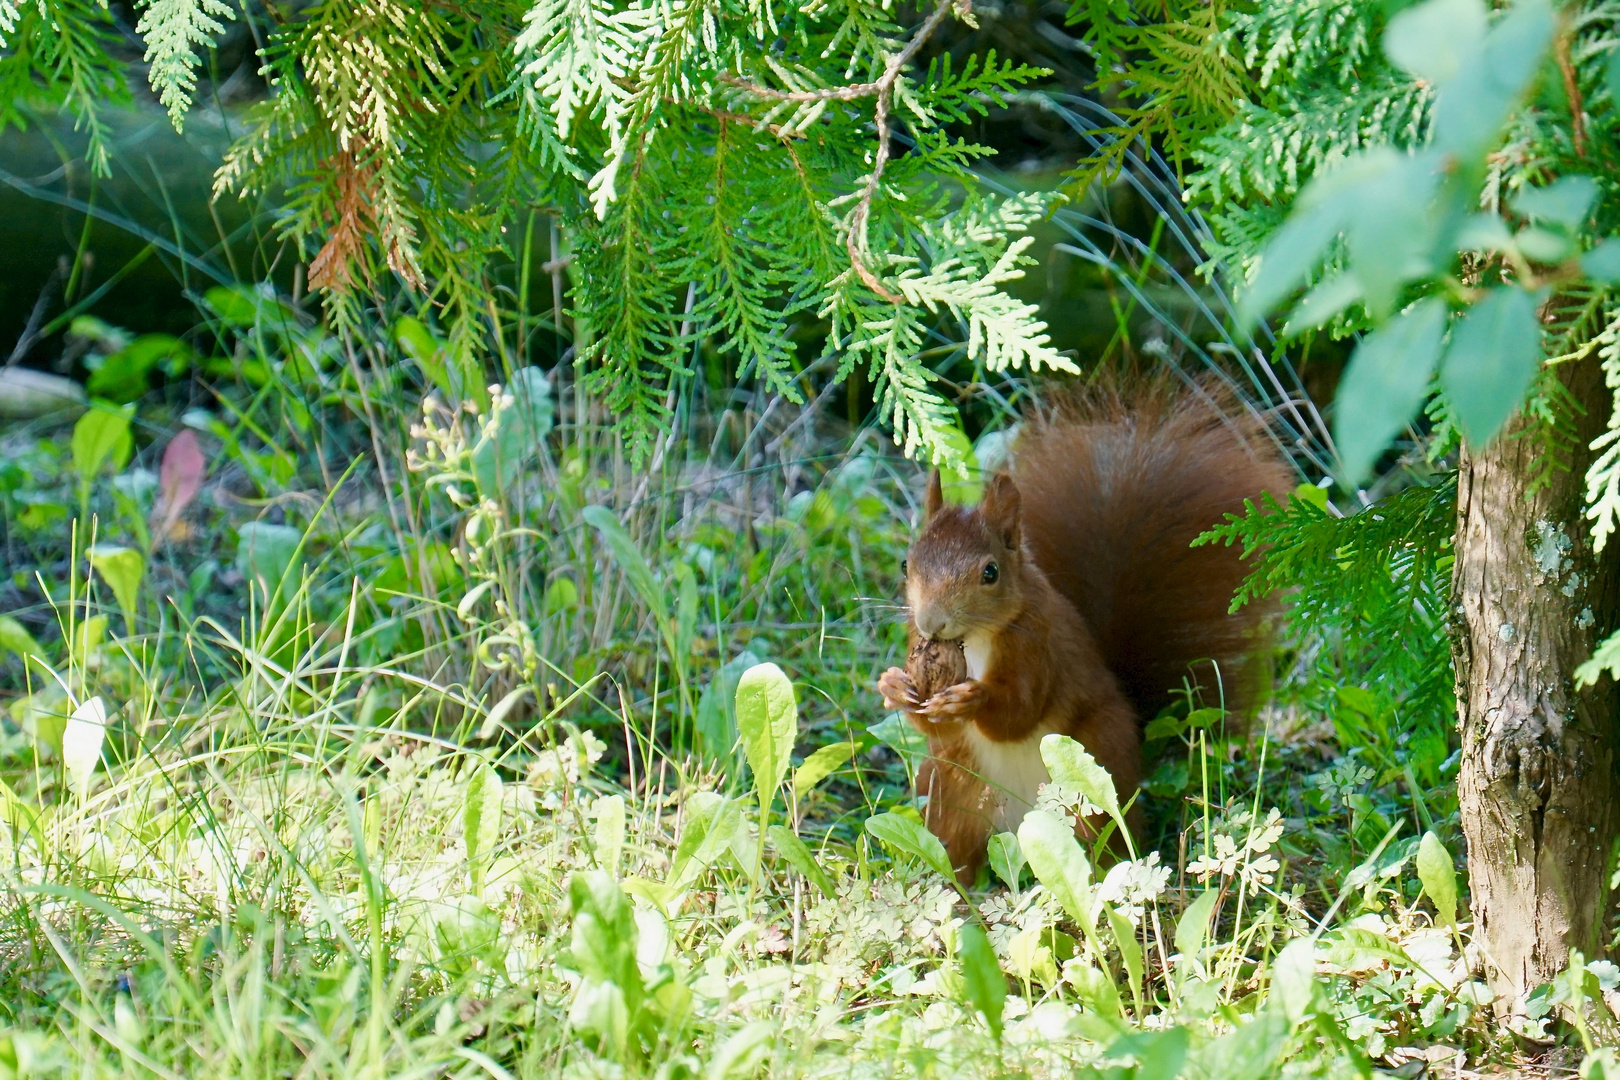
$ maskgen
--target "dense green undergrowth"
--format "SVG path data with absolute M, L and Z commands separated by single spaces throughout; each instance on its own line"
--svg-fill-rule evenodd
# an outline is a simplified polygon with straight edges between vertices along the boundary
M 1443 638 L 1432 619 L 1447 567 L 1424 554 L 1451 500 L 1444 484 L 1338 519 L 1318 488 L 1292 500 L 1280 526 L 1234 521 L 1226 540 L 1271 543 L 1269 588 L 1311 580 L 1281 641 L 1275 697 L 1243 733 L 1210 708 L 1166 714 L 1150 727 L 1157 764 L 1145 788 L 1153 844 L 1128 861 L 1080 848 L 1062 821 L 1086 800 L 1105 807 L 1113 792 L 1070 747 L 1048 746 L 1057 780 L 1019 834 L 998 838 L 992 873 L 963 893 L 946 876 L 906 789 L 916 747 L 870 686 L 904 641 L 896 570 L 914 518 L 918 473 L 881 438 L 809 407 L 693 383 L 669 404 L 677 420 L 646 470 L 618 458 L 610 420 L 554 372 L 518 366 L 485 408 L 447 409 L 434 389 L 434 334 L 410 318 L 345 343 L 266 292 L 217 290 L 185 344 L 80 327 L 105 379 L 142 364 L 129 407 L 98 405 L 75 422 L 4 433 L 5 589 L 0 828 L 0 1075 L 985 1075 L 1244 1076 L 1439 1072 L 1509 1058 L 1563 1013 L 1596 1021 L 1620 971 L 1594 962 L 1539 993 L 1514 1034 L 1492 1023 L 1448 846 L 1457 850 Z M 178 396 L 179 378 L 147 392 L 154 356 L 208 372 L 216 394 L 207 411 Z M 1355 575 L 1317 575 L 1325 560 Z

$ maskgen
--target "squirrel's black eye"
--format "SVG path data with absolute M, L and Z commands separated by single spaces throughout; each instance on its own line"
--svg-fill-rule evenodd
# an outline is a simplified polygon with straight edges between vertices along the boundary
M 999 569 L 996 563 L 993 561 L 987 564 L 982 573 L 982 580 L 985 585 L 991 585 L 996 583 L 999 578 Z
M 903 559 L 900 565 L 900 568 L 902 576 L 907 576 L 908 572 L 908 561 Z

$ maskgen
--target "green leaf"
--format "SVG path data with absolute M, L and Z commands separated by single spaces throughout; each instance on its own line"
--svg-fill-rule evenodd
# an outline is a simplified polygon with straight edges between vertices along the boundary
M 1282 1008 L 1290 1023 L 1297 1026 L 1311 1007 L 1315 990 L 1315 942 L 1309 938 L 1295 938 L 1273 959 L 1271 971 L 1270 1000 Z
M 696 792 L 687 798 L 682 834 L 672 861 L 669 885 L 677 891 L 683 890 L 694 882 L 728 850 L 741 828 L 742 820 L 740 810 L 736 803 L 712 792 Z
M 993 834 L 988 843 L 988 857 L 990 866 L 1000 880 L 1013 892 L 1018 892 L 1022 871 L 1027 863 L 1016 834 L 1009 832 Z
M 1455 928 L 1457 920 L 1458 891 L 1454 864 L 1450 854 L 1433 831 L 1428 831 L 1422 836 L 1416 860 L 1416 869 L 1424 892 L 1435 906 L 1438 920 L 1444 925 Z
M 121 609 L 132 629 L 137 608 L 139 586 L 145 571 L 145 558 L 140 552 L 130 548 L 108 545 L 95 545 L 88 549 L 87 555 L 92 566 L 110 586 Z
M 584 508 L 581 518 L 598 532 L 639 597 L 653 612 L 662 629 L 669 626 L 670 618 L 663 590 L 656 580 L 642 552 L 611 510 L 605 506 L 595 505 Z
M 570 944 L 572 966 L 581 973 L 584 983 L 569 1017 L 572 1026 L 597 1033 L 616 1048 L 622 1050 L 627 1031 L 638 1015 L 645 990 L 636 958 L 637 928 L 630 900 L 613 878 L 600 870 L 574 872 L 569 878 L 569 897 L 573 923 Z
M 1383 40 L 1384 52 L 1395 65 L 1415 77 L 1431 84 L 1442 84 L 1457 76 L 1467 64 L 1476 62 L 1488 30 L 1488 12 L 1482 0 L 1430 0 L 1401 11 L 1390 19 Z
M 1017 833 L 1020 846 L 1035 876 L 1058 900 L 1069 916 L 1087 931 L 1088 937 L 1096 932 L 1092 900 L 1092 869 L 1071 828 L 1065 821 L 1045 811 L 1031 811 L 1025 815 Z
M 851 740 L 826 745 L 816 750 L 794 772 L 793 787 L 796 798 L 801 798 L 852 757 L 857 745 Z
M 1512 199 L 1513 207 L 1519 214 L 1552 222 L 1572 231 L 1579 229 L 1586 218 L 1599 193 L 1597 182 L 1591 176 L 1567 175 L 1545 187 L 1521 189 Z
M 1606 671 L 1613 677 L 1620 678 L 1620 631 L 1616 631 L 1599 644 L 1590 658 L 1578 666 L 1575 672 L 1575 681 L 1577 688 L 1594 685 L 1602 674 Z
M 514 372 L 512 384 L 507 388 L 513 401 L 501 411 L 493 431 L 483 435 L 473 451 L 472 467 L 480 492 L 487 498 L 499 501 L 517 479 L 526 463 L 534 457 L 552 425 L 555 407 L 551 397 L 549 382 L 540 367 L 526 367 Z
M 1202 952 L 1206 944 L 1209 925 L 1219 894 L 1217 890 L 1209 889 L 1199 895 L 1185 910 L 1177 924 L 1174 936 L 1174 946 L 1177 952 L 1187 957 L 1195 957 Z
M 1547 0 L 1518 0 L 1488 33 L 1481 48 L 1437 92 L 1433 112 L 1434 147 L 1439 153 L 1453 155 L 1455 159 L 1468 164 L 1480 160 L 1498 137 L 1509 116 L 1536 75 L 1554 31 L 1554 15 Z
M 1540 368 L 1540 325 L 1536 315 L 1536 303 L 1526 291 L 1509 285 L 1495 288 L 1464 315 L 1455 329 L 1440 365 L 1440 383 L 1461 430 L 1472 448 L 1484 447 L 1517 408 Z
M 675 655 L 671 658 L 676 663 L 684 665 L 689 658 L 696 629 L 699 596 L 695 573 L 690 564 L 678 563 L 673 572 L 677 586 L 677 599 L 675 623 Z
M 1060 734 L 1049 734 L 1041 739 L 1040 754 L 1053 781 L 1076 789 L 1087 799 L 1100 808 L 1116 822 L 1123 834 L 1126 830 L 1112 776 L 1076 740 Z
M 496 770 L 487 763 L 482 763 L 472 772 L 468 780 L 463 803 L 463 829 L 469 875 L 474 893 L 482 893 L 486 868 L 501 833 L 501 824 L 503 784 Z
M 927 758 L 929 751 L 926 737 L 919 731 L 899 712 L 889 714 L 880 722 L 867 728 L 868 732 L 893 750 L 905 765 L 908 776 L 914 777 L 922 762 Z
M 1620 239 L 1607 239 L 1580 257 L 1582 271 L 1590 278 L 1606 284 L 1620 283 Z
M 797 870 L 829 898 L 835 896 L 834 884 L 808 848 L 792 830 L 782 825 L 771 825 L 768 830 L 768 835 L 777 851 Z
M 1620 46 L 1611 50 L 1605 66 L 1605 84 L 1609 93 L 1611 110 L 1620 109 Z
M 958 424 L 945 427 L 941 443 L 944 451 L 934 459 L 940 471 L 942 492 L 948 502 L 960 505 L 974 505 L 982 495 L 982 480 L 973 445 Z
M 954 884 L 956 877 L 945 849 L 941 842 L 921 824 L 897 813 L 887 812 L 867 818 L 864 830 L 896 851 L 915 858 Z
M 622 796 L 617 794 L 597 798 L 592 806 L 596 821 L 594 840 L 598 867 L 617 877 L 620 855 L 624 842 L 626 830 L 625 802 Z
M 798 713 L 793 684 L 775 663 L 763 663 L 749 669 L 739 679 L 736 694 L 736 713 L 738 727 L 762 811 L 769 806 L 788 769 L 797 735 Z
M 280 594 L 284 600 L 296 585 L 295 578 L 302 575 L 302 564 L 295 565 L 301 550 L 303 533 L 291 526 L 251 520 L 239 526 L 236 565 L 239 572 L 262 591 L 261 601 L 266 602 Z
M 37 642 L 19 621 L 9 616 L 0 616 L 0 659 L 9 652 L 25 660 L 31 656 L 42 662 L 46 660 L 45 654 Z
M 999 1041 L 1003 1035 L 1002 1015 L 1007 994 L 1007 982 L 994 952 L 984 932 L 976 923 L 966 923 L 957 932 L 958 956 L 960 960 L 967 1003 L 982 1012 L 993 1036 Z
M 106 468 L 120 472 L 131 456 L 133 444 L 130 428 L 133 408 L 114 409 L 102 403 L 94 404 L 75 424 L 71 444 L 73 465 L 81 485 L 87 485 Z
M 763 662 L 761 657 L 751 650 L 746 650 L 721 666 L 710 679 L 698 702 L 694 726 L 696 733 L 699 752 L 709 761 L 715 763 L 729 760 L 738 742 L 735 709 L 736 687 L 743 673 Z
M 121 403 L 132 402 L 148 391 L 151 371 L 160 367 L 171 377 L 181 375 L 196 358 L 188 345 L 169 334 L 147 334 L 135 339 L 116 352 L 104 358 L 91 374 L 86 383 L 86 390 L 91 396 Z
M 1444 299 L 1433 297 L 1420 301 L 1385 326 L 1364 338 L 1356 349 L 1336 397 L 1334 430 L 1348 487 L 1357 487 L 1370 473 L 1376 459 L 1413 416 L 1425 399 L 1438 357 L 1448 311 Z
M 1143 1012 L 1143 985 L 1144 967 L 1142 947 L 1137 938 L 1135 928 L 1129 919 L 1105 902 L 1104 908 L 1109 926 L 1125 967 L 1137 1015 L 1141 1016 Z

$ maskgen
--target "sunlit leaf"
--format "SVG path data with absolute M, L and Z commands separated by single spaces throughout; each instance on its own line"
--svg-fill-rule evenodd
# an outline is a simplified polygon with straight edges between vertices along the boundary
M 864 824 L 867 832 L 893 849 L 917 859 L 936 873 L 954 883 L 956 878 L 944 846 L 925 826 L 895 812 L 886 812 L 868 818 Z
M 769 805 L 782 781 L 790 764 L 793 746 L 797 736 L 798 711 L 793 684 L 775 663 L 764 663 L 749 669 L 739 679 L 736 694 L 737 723 L 762 809 Z
M 475 893 L 482 893 L 486 869 L 501 832 L 503 784 L 496 770 L 486 762 L 474 769 L 468 779 L 463 799 L 463 835 L 467 855 L 469 876 Z
M 1461 430 L 1472 447 L 1479 448 L 1489 441 L 1517 408 L 1540 368 L 1540 326 L 1531 295 L 1513 285 L 1495 288 L 1466 313 L 1455 328 L 1440 365 L 1440 383 Z
M 1068 823 L 1045 811 L 1036 810 L 1026 814 L 1018 830 L 1019 844 L 1035 876 L 1058 900 L 1070 918 L 1092 932 L 1096 931 L 1092 897 L 1092 871 L 1091 866 Z
M 1457 919 L 1458 891 L 1454 864 L 1450 854 L 1433 831 L 1427 831 L 1422 837 L 1416 858 L 1416 869 L 1425 894 L 1435 906 L 1438 921 L 1445 926 L 1455 926 Z
M 1353 486 L 1365 479 L 1377 458 L 1414 415 L 1426 397 L 1439 354 L 1447 317 L 1446 301 L 1433 296 L 1419 302 L 1385 326 L 1364 338 L 1355 351 L 1336 398 L 1334 431 L 1347 481 Z
M 826 896 L 831 897 L 835 895 L 834 885 L 831 879 L 815 859 L 813 854 L 798 836 L 785 826 L 772 824 L 767 831 L 774 848 L 797 870 L 813 883 Z
M 95 545 L 88 549 L 87 554 L 92 566 L 109 585 L 121 610 L 132 626 L 136 614 L 140 585 L 145 569 L 145 558 L 139 551 L 125 547 L 110 545 Z
M 80 705 L 68 719 L 62 737 L 62 759 L 73 788 L 80 800 L 86 799 L 97 765 L 100 761 L 106 732 L 107 716 L 105 705 L 100 697 L 93 697 Z
M 967 1002 L 983 1014 L 993 1036 L 999 1040 L 1002 1035 L 1002 1018 L 1007 992 L 1007 983 L 995 954 L 983 930 L 976 924 L 966 923 L 957 932 L 957 950 L 960 961 Z

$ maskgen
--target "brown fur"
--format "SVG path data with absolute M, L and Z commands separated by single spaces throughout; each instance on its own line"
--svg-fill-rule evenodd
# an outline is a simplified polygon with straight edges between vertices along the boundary
M 1245 571 L 1234 548 L 1188 548 L 1191 539 L 1264 490 L 1286 492 L 1290 476 L 1256 419 L 1232 420 L 1210 388 L 1140 380 L 1069 391 L 1029 418 L 1010 455 L 1010 473 L 992 478 L 978 507 L 945 506 L 935 474 L 925 498 L 926 525 L 908 553 L 907 594 L 912 607 L 912 639 L 965 640 L 989 658 L 982 673 L 921 700 L 905 670 L 891 667 L 878 684 L 888 706 L 903 710 L 930 742 L 930 757 L 918 774 L 918 791 L 928 797 L 925 818 L 966 881 L 978 873 L 999 803 L 1029 800 L 994 788 L 994 768 L 1021 775 L 1007 755 L 1026 761 L 1043 733 L 1056 731 L 1077 739 L 1113 776 L 1122 801 L 1134 794 L 1141 776 L 1140 721 L 1154 714 L 1186 680 L 1213 691 L 1218 668 L 1228 708 L 1244 706 L 1256 680 L 1247 661 L 1266 612 L 1255 607 L 1229 615 L 1230 598 Z

